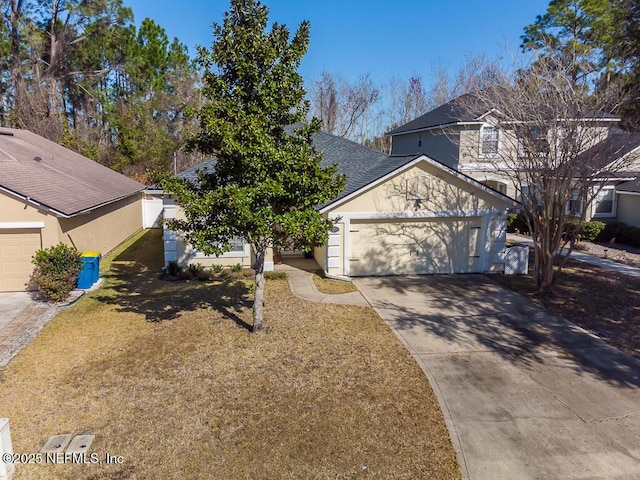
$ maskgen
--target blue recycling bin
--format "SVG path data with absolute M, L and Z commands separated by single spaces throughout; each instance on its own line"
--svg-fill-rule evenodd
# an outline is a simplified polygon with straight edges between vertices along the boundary
M 82 255 L 84 262 L 84 266 L 78 276 L 77 288 L 84 289 L 88 289 L 99 280 L 99 265 L 101 257 L 100 253 L 96 251 L 91 251 L 89 252 L 84 252 Z

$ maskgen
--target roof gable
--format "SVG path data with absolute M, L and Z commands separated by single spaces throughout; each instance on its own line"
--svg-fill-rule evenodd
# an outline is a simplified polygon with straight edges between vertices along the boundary
M 485 101 L 478 100 L 477 96 L 473 94 L 463 94 L 413 120 L 386 133 L 391 136 L 456 125 L 473 124 L 482 123 L 485 116 L 495 113 L 498 117 L 504 114 L 495 108 L 487 109 Z M 594 120 L 614 122 L 618 122 L 620 118 L 614 115 L 594 110 L 583 120 Z
M 349 140 L 323 132 L 320 132 L 313 137 L 314 146 L 323 154 L 322 166 L 337 165 L 338 173 L 346 175 L 346 185 L 344 190 L 330 202 L 320 207 L 320 211 L 324 212 L 354 196 L 373 187 L 385 179 L 421 161 L 426 161 L 437 168 L 460 178 L 477 188 L 481 189 L 505 202 L 505 206 L 517 204 L 514 200 L 494 190 L 426 155 L 413 155 L 391 156 L 384 153 L 361 145 Z M 215 157 L 181 172 L 178 176 L 193 183 L 198 183 L 198 173 L 212 173 L 217 160 Z
M 133 195 L 143 190 L 145 186 L 133 180 L 68 149 L 26 130 L 3 128 L 0 137 L 0 188 L 49 209 L 62 216 L 71 216 Z
M 448 166 L 423 154 L 418 155 L 406 156 L 392 156 L 388 157 L 390 161 L 384 170 L 379 170 L 370 173 L 372 180 L 358 189 L 339 197 L 322 207 L 320 211 L 324 213 L 328 212 L 345 203 L 357 196 L 376 187 L 391 178 L 405 171 L 422 162 L 424 162 L 447 174 L 459 179 L 473 188 L 483 191 L 503 203 L 505 208 L 517 206 L 518 202 L 507 196 Z

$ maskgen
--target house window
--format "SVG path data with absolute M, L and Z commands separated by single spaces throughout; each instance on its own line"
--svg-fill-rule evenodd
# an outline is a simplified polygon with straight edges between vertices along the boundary
M 484 184 L 484 185 L 505 195 L 507 194 L 507 184 L 500 181 L 488 180 L 480 183 Z
M 498 153 L 499 139 L 499 131 L 497 127 L 489 126 L 483 126 L 481 129 L 481 155 L 495 155 Z
M 421 147 L 422 145 L 422 134 L 419 134 L 418 137 L 418 147 Z
M 231 247 L 231 248 L 228 253 L 233 252 L 244 252 L 245 244 L 244 239 L 241 237 L 232 237 L 229 243 Z
M 428 198 L 430 187 L 430 178 L 425 175 L 417 175 L 417 176 L 410 178 L 406 180 L 406 200 L 416 200 L 420 201 L 427 200 Z
M 578 193 L 579 192 L 572 192 L 569 202 L 566 208 L 566 213 L 569 214 L 573 213 L 574 216 L 578 216 L 582 214 L 582 202 Z
M 597 195 L 595 199 L 595 207 L 594 216 L 612 216 L 614 213 L 614 188 L 603 188 Z
M 242 257 L 248 257 L 250 254 L 247 244 L 242 237 L 232 237 L 229 241 L 230 250 L 220 255 L 207 255 L 200 251 L 194 249 L 191 253 L 191 257 L 196 258 L 214 258 L 229 257 L 233 258 Z
M 523 126 L 519 131 L 519 155 L 524 156 L 528 155 L 545 156 L 549 154 L 549 145 L 547 129 L 541 127 L 537 125 Z

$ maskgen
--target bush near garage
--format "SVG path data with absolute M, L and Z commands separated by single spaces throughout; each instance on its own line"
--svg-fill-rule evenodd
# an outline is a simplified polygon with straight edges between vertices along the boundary
M 34 278 L 36 282 L 38 290 L 47 300 L 57 302 L 63 301 L 67 299 L 71 291 L 75 288 L 77 281 L 77 277 L 85 264 L 80 253 L 73 247 L 61 243 L 46 249 L 37 250 L 31 262 L 36 266 L 34 273 Z

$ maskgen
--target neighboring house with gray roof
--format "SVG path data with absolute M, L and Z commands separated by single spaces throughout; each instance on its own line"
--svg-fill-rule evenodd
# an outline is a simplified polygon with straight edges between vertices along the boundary
M 522 154 L 521 149 L 513 147 L 518 144 L 512 122 L 506 121 L 500 112 L 481 107 L 472 94 L 465 94 L 415 119 L 388 132 L 392 141 L 391 153 L 404 155 L 422 153 L 451 167 L 513 198 L 518 198 L 520 193 L 511 181 L 499 164 L 504 155 L 515 157 Z M 624 175 L 615 174 L 615 178 L 608 179 L 604 187 L 586 213 L 587 218 L 608 221 L 618 220 L 640 227 L 640 204 L 640 197 L 630 198 L 634 194 L 630 181 L 640 177 L 640 162 L 633 162 Z M 592 143 L 581 155 L 586 159 L 595 156 L 603 159 L 601 167 L 605 170 L 607 165 L 614 165 L 640 153 L 640 135 L 630 135 L 618 129 L 620 118 L 614 115 L 593 111 L 583 121 L 593 129 Z M 634 216 L 630 212 L 639 212 Z
M 424 155 L 386 155 L 343 138 L 320 132 L 314 138 L 315 147 L 323 154 L 322 165 L 338 165 L 338 172 L 346 175 L 346 188 L 331 202 L 318 207 L 320 212 L 336 221 L 336 227 L 330 232 L 327 244 L 313 247 L 313 256 L 327 275 L 340 278 L 365 275 L 494 272 L 504 270 L 507 209 L 516 205 L 515 201 L 444 164 Z M 253 262 L 251 248 L 239 239 L 232 243 L 233 250 L 219 257 L 205 255 L 192 249 L 175 232 L 165 229 L 165 263 L 176 261 L 182 266 L 200 262 L 203 266 L 240 264 L 248 268 Z M 178 175 L 196 183 L 199 171 L 213 173 L 216 159 L 211 159 Z M 180 208 L 170 199 L 165 199 L 165 219 L 181 216 Z M 269 254 L 265 268 L 273 269 L 274 257 Z M 278 256 L 289 252 L 275 252 L 276 262 Z
M 16 291 L 28 289 L 33 266 L 31 260 L 36 250 L 52 246 L 61 242 L 75 247 L 81 251 L 98 251 L 105 254 L 141 228 L 141 201 L 143 185 L 68 149 L 26 130 L 2 128 L 0 132 L 0 291 Z

